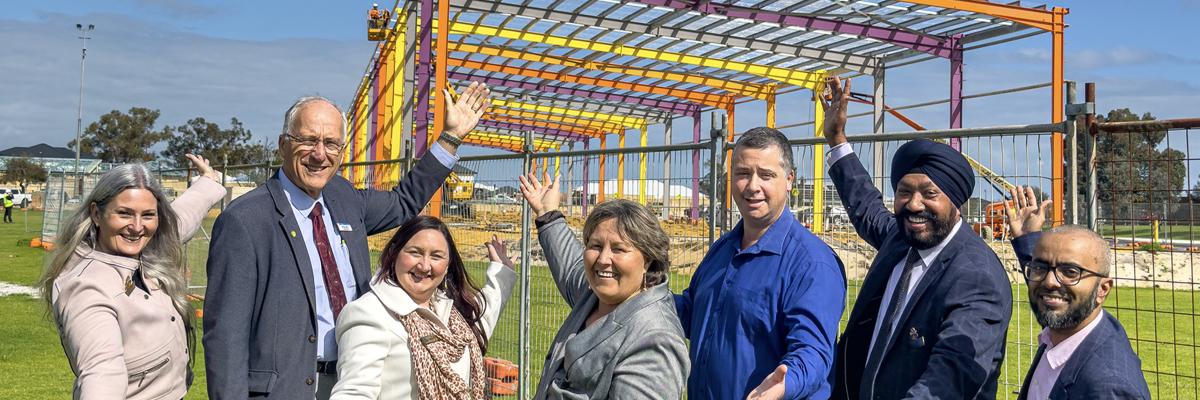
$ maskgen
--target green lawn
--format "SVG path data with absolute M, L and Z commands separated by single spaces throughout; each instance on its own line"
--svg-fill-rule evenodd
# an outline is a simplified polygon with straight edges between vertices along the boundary
M 1115 225 L 1110 225 L 1101 224 L 1101 232 L 1104 237 L 1108 237 L 1120 239 L 1126 239 L 1141 238 L 1148 239 L 1153 237 L 1153 229 L 1150 223 L 1142 222 L 1135 224 L 1128 223 Z M 1160 225 L 1159 230 L 1160 239 L 1165 240 L 1195 240 L 1200 241 L 1200 225 L 1195 226 L 1178 224 L 1176 225 L 1169 225 L 1164 223 Z
M 1200 351 L 1196 340 L 1198 307 L 1197 292 L 1124 288 L 1115 290 L 1105 307 L 1122 321 L 1143 363 L 1143 368 L 1154 398 L 1176 398 L 1193 396 L 1197 391 L 1197 355 Z M 68 399 L 73 378 L 52 324 L 47 318 L 42 300 L 19 295 L 0 298 L 0 353 L 0 375 L 22 385 L 0 385 L 0 399 Z M 530 337 L 530 388 L 535 387 L 548 346 L 569 309 L 559 296 L 546 268 L 534 266 L 530 271 L 531 310 Z M 1036 335 L 1040 330 L 1026 304 L 1027 297 L 1024 286 L 1016 285 L 1013 289 L 1015 303 L 1013 317 L 1008 332 L 1008 347 L 1000 381 L 1001 399 L 1018 390 L 1036 349 Z M 42 251 L 18 244 L 34 236 L 40 227 L 40 214 L 28 214 L 30 231 L 25 230 L 22 212 L 15 214 L 17 224 L 0 224 L 0 281 L 29 285 L 37 281 L 42 265 Z M 490 343 L 489 355 L 519 362 L 519 281 Z M 196 270 L 193 285 L 203 281 L 203 260 L 207 244 L 201 233 L 189 251 L 189 262 Z M 202 349 L 198 349 L 196 371 L 197 378 L 187 398 L 200 399 L 206 397 Z M 469 262 L 470 273 L 482 285 L 484 262 Z M 672 288 L 679 292 L 687 283 L 687 276 L 671 276 Z M 857 293 L 859 282 L 851 282 L 851 297 Z

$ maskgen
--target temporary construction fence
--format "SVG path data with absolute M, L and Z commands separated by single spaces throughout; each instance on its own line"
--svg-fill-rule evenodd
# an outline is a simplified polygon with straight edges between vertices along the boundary
M 640 202 L 659 214 L 672 242 L 670 287 L 677 292 L 685 288 L 713 238 L 737 223 L 736 209 L 706 195 L 726 166 L 719 154 L 731 146 L 720 139 L 690 144 L 634 148 L 462 157 L 442 192 L 441 213 L 478 284 L 487 253 L 480 245 L 495 235 L 507 240 L 513 253 L 521 255 L 519 289 L 513 293 L 490 343 L 490 355 L 520 364 L 519 393 L 528 398 L 541 375 L 542 357 L 569 309 L 556 290 L 537 243 L 528 209 L 517 190 L 517 176 L 525 171 L 560 175 L 567 221 L 578 233 L 591 206 L 618 197 Z M 1193 243 L 1197 177 L 1192 135 L 1197 130 L 1195 121 L 1159 121 L 1131 124 L 1095 123 L 1094 136 L 1081 129 L 1080 139 L 1067 142 L 1070 149 L 1080 148 L 1080 173 L 1067 176 L 1066 187 L 1077 186 L 1078 200 L 1065 214 L 1085 225 L 1094 216 L 1093 228 L 1112 240 L 1116 289 L 1108 298 L 1104 308 L 1121 320 L 1143 362 L 1143 370 L 1156 398 L 1194 397 L 1197 389 L 1197 280 L 1191 267 L 1200 243 Z M 1036 352 L 1039 327 L 1027 304 L 1028 294 L 995 208 L 1005 200 L 1006 185 L 1029 185 L 1049 192 L 1052 163 L 1050 159 L 1052 133 L 1073 130 L 1072 124 L 1064 123 L 849 136 L 852 146 L 890 204 L 889 164 L 896 148 L 907 140 L 959 138 L 963 153 L 988 169 L 989 177 L 977 177 L 975 194 L 962 209 L 967 225 L 988 239 L 1008 270 L 1015 294 L 1006 357 L 1000 379 L 999 397 L 1014 398 Z M 826 155 L 816 147 L 823 138 L 791 140 L 798 177 L 789 209 L 838 252 L 845 265 L 849 287 L 846 308 L 850 310 L 875 252 L 848 227 L 835 190 L 823 169 L 817 170 L 811 161 Z M 51 177 L 47 193 L 48 217 L 69 214 L 70 199 L 83 198 L 95 178 Z M 186 247 L 193 294 L 203 296 L 210 227 L 225 201 L 215 207 L 200 232 Z M 265 165 L 221 167 L 233 199 L 263 182 L 243 177 L 265 178 L 274 170 Z M 182 170 L 158 171 L 167 191 L 176 194 L 186 189 L 189 173 Z M 1111 145 L 1149 140 L 1154 138 L 1154 146 L 1125 146 L 1138 151 L 1114 152 Z M 399 160 L 348 165 L 344 168 L 387 164 L 403 169 L 412 164 Z M 391 234 L 387 232 L 370 238 L 372 249 L 379 250 Z M 1086 161 L 1091 137 L 1100 151 L 1094 163 Z M 371 187 L 390 188 L 395 181 L 366 181 Z M 816 197 L 827 199 L 825 206 L 813 208 Z M 76 182 L 83 182 L 84 191 L 68 190 Z M 1098 173 L 1088 175 L 1086 165 L 1095 165 Z M 1097 181 L 1096 189 L 1088 191 L 1089 181 Z M 1121 173 L 1132 179 L 1116 180 Z

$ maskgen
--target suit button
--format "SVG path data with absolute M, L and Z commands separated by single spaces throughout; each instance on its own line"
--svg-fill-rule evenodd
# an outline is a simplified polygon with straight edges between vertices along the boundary
M 315 335 L 311 335 L 308 337 L 308 341 L 311 343 L 315 343 L 316 342 L 316 338 Z
M 170 319 L 170 321 L 174 322 L 177 319 L 173 316 L 171 316 Z
M 314 383 L 314 379 L 311 377 L 308 378 L 307 377 L 305 381 L 307 385 L 311 385 Z
M 148 300 L 150 297 L 147 293 L 145 296 L 144 294 L 144 298 Z

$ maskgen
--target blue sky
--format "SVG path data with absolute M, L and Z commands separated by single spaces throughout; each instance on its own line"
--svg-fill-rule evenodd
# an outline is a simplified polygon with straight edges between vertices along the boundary
M 5 95 L 0 107 L 0 147 L 33 145 L 42 142 L 62 147 L 74 136 L 79 76 L 79 42 L 74 23 L 97 24 L 89 44 L 84 112 L 84 125 L 111 110 L 140 106 L 161 109 L 160 125 L 178 125 L 198 115 L 227 126 L 229 118 L 237 117 L 261 140 L 276 136 L 285 107 L 298 95 L 321 94 L 346 104 L 360 79 L 373 46 L 365 40 L 364 15 L 371 1 L 224 1 L 220 2 L 118 0 L 110 1 L 14 2 L 0 9 L 0 85 Z M 1056 1 L 1049 4 L 1071 8 L 1067 41 L 1067 78 L 1098 83 L 1099 111 L 1124 106 L 1162 118 L 1200 117 L 1200 48 L 1192 16 L 1200 14 L 1200 0 L 1165 0 L 1149 2 L 1103 1 Z M 1050 80 L 1049 63 L 1050 36 L 1041 36 L 966 53 L 966 94 L 1045 82 Z M 966 102 L 964 126 L 1049 122 L 1049 88 Z M 888 104 L 903 105 L 948 97 L 947 62 L 937 60 L 889 70 Z M 804 93 L 781 97 L 779 124 L 807 121 L 812 111 Z M 910 111 L 907 115 L 930 128 L 947 127 L 947 107 L 939 106 Z M 764 105 L 752 102 L 738 108 L 737 125 L 739 130 L 763 124 Z M 675 140 L 689 138 L 690 121 L 677 120 Z M 852 122 L 850 131 L 866 132 L 870 123 L 864 119 Z M 811 135 L 809 127 L 785 130 L 792 137 Z M 651 144 L 661 143 L 662 127 L 652 127 Z M 907 130 L 896 120 L 888 120 L 889 130 Z M 862 78 L 857 91 L 866 91 L 871 82 Z

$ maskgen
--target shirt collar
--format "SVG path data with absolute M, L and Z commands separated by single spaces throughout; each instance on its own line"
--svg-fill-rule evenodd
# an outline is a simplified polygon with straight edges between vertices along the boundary
M 739 252 L 751 254 L 762 252 L 769 252 L 775 254 L 782 254 L 784 245 L 788 237 L 792 223 L 798 223 L 795 218 L 790 209 L 784 209 L 782 214 L 778 218 L 755 244 Z M 739 221 L 733 233 L 732 237 L 736 246 L 740 246 L 741 240 L 744 233 L 744 221 Z
M 954 226 L 946 238 L 933 247 L 921 250 L 917 250 L 920 257 L 924 265 L 927 266 L 933 265 L 941 251 L 945 249 L 945 248 L 956 235 L 962 225 L 961 221 L 960 221 L 954 225 Z
M 439 290 L 435 293 L 433 300 L 433 310 L 418 306 L 404 289 L 386 280 L 372 286 L 371 290 L 380 300 L 384 307 L 399 316 L 404 316 L 416 311 L 422 316 L 443 325 L 447 319 L 454 302 L 447 297 L 443 291 Z
M 324 211 L 327 213 L 328 207 L 324 205 L 322 193 L 317 199 L 313 199 L 310 195 L 302 190 L 289 179 L 281 168 L 277 173 L 282 188 L 294 212 L 303 217 L 308 217 L 314 205 L 318 202 L 322 203 Z
M 1052 369 L 1059 369 L 1069 360 L 1071 356 L 1077 349 L 1079 345 L 1083 342 L 1105 317 L 1103 309 L 1086 327 L 1060 342 L 1056 346 L 1050 339 L 1050 333 L 1048 328 L 1044 328 L 1038 337 L 1040 344 L 1047 346 L 1044 355 Z

